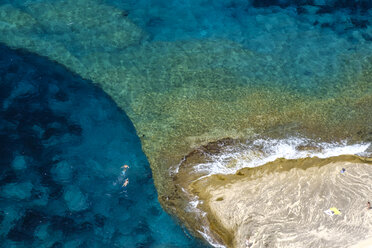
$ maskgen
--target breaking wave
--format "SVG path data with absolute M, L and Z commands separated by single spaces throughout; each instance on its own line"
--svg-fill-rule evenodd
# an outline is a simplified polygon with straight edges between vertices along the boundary
M 209 175 L 216 174 L 234 174 L 240 169 L 247 167 L 257 167 L 281 158 L 288 159 L 297 159 L 311 157 L 327 158 L 342 155 L 356 155 L 368 157 L 371 153 L 367 151 L 371 144 L 369 143 L 364 143 L 350 144 L 346 141 L 330 143 L 324 142 L 317 142 L 313 140 L 305 138 L 292 137 L 285 139 L 260 139 L 237 146 L 225 146 L 219 154 L 206 154 L 207 158 L 207 162 L 198 164 L 194 168 L 195 172 L 205 173 Z

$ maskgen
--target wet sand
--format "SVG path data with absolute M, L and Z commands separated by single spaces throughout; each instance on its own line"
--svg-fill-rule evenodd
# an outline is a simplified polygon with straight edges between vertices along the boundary
M 228 247 L 346 247 L 359 244 L 353 247 L 369 247 L 372 235 L 372 210 L 367 210 L 367 201 L 372 197 L 372 166 L 370 161 L 362 160 L 354 156 L 342 156 L 328 159 L 309 158 L 296 160 L 277 160 L 261 167 L 240 170 L 236 175 L 214 175 L 194 182 L 187 188 L 203 202 L 198 207 L 207 213 L 207 217 L 213 234 L 220 237 Z M 341 211 L 341 215 L 329 216 L 323 212 L 332 207 L 336 207 Z M 342 168 L 346 169 L 345 173 L 340 172 Z

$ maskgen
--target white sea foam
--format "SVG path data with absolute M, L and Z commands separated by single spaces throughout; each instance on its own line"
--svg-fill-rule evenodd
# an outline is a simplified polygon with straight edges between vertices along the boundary
M 180 165 L 184 162 L 186 158 L 185 157 L 176 165 L 172 166 L 169 170 L 170 177 L 171 176 L 177 174 L 179 170 Z
M 199 201 L 197 200 L 189 202 L 190 205 L 194 208 L 195 208 L 199 205 Z
M 346 141 L 342 142 L 332 143 L 318 142 L 309 139 L 292 137 L 294 138 L 282 139 L 258 139 L 252 142 L 233 147 L 226 147 L 219 155 L 209 155 L 209 162 L 202 163 L 194 167 L 195 171 L 210 174 L 233 174 L 241 168 L 250 167 L 256 167 L 273 161 L 279 158 L 292 159 L 296 159 L 310 157 L 315 157 L 324 158 L 342 155 L 358 155 L 367 156 L 366 151 L 370 145 L 370 143 L 349 144 Z
M 198 206 L 201 202 L 202 203 L 197 196 L 192 196 L 183 188 L 181 188 L 182 191 L 190 197 L 191 197 L 192 200 L 190 200 L 185 210 L 188 212 L 192 212 L 204 218 L 205 218 L 207 213 L 198 208 Z M 210 245 L 217 248 L 226 248 L 226 247 L 220 244 L 213 238 L 212 238 L 210 230 L 208 226 L 202 226 L 202 232 L 201 230 L 197 230 Z
M 203 226 L 203 231 L 198 230 L 198 231 L 208 243 L 214 247 L 219 248 L 225 248 L 227 247 L 218 243 L 209 235 L 210 231 L 208 227 Z
M 198 208 L 196 207 L 201 203 L 202 203 L 198 198 L 197 196 L 193 196 L 188 193 L 184 188 L 181 188 L 182 191 L 189 196 L 191 200 L 189 202 L 185 210 L 188 212 L 192 212 L 200 214 L 202 211 Z

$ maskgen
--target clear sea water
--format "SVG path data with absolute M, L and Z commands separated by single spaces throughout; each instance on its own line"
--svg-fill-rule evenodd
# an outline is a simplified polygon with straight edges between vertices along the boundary
M 128 117 L 102 90 L 48 59 L 22 51 L 15 51 L 5 46 L 0 46 L 0 247 L 204 247 L 205 245 L 191 237 L 186 230 L 165 213 L 158 202 L 149 164 L 141 149 L 140 141 Z M 367 58 L 372 55 L 372 2 L 368 0 L 351 1 L 345 0 L 218 0 L 214 1 L 200 0 L 107 0 L 101 2 L 119 9 L 148 35 L 147 42 L 160 41 L 177 41 L 227 39 L 239 43 L 245 48 L 264 56 L 266 65 L 277 69 L 273 63 L 280 63 L 280 75 L 294 75 L 294 81 L 302 84 L 289 85 L 299 91 L 318 93 L 317 79 L 325 76 L 340 75 L 345 67 L 339 66 L 340 56 L 362 55 L 350 63 L 359 72 L 359 58 Z M 74 56 L 86 56 L 87 50 L 79 51 L 81 47 L 93 47 L 100 52 L 111 52 L 110 48 L 99 46 L 99 39 L 86 46 L 70 46 L 82 37 L 73 32 L 64 34 L 67 23 L 51 23 L 51 28 L 42 22 L 40 30 L 30 30 L 32 39 L 65 42 Z M 53 3 L 49 0 L 0 0 L 0 7 L 4 7 L 6 12 L 9 5 L 36 18 L 40 9 L 27 8 L 28 4 Z M 0 27 L 7 31 L 11 25 L 0 15 Z M 21 32 L 20 39 L 15 38 L 15 47 L 23 46 L 21 41 L 29 34 Z M 125 163 L 130 166 L 124 175 L 121 168 Z M 94 34 L 94 28 L 89 29 L 86 34 Z M 129 178 L 128 187 L 121 186 Z M 86 0 L 76 0 L 81 5 Z M 12 16 L 18 20 L 18 12 Z M 265 74 L 256 77 L 266 79 Z
M 204 247 L 201 243 L 195 240 L 167 214 L 163 211 L 158 201 L 149 164 L 141 149 L 140 142 L 133 126 L 128 118 L 102 90 L 47 59 L 25 52 L 12 50 L 4 46 L 0 46 L 0 199 L 0 247 L 177 247 Z M 121 168 L 125 163 L 130 167 L 123 176 Z M 126 178 L 130 180 L 127 187 L 121 187 Z

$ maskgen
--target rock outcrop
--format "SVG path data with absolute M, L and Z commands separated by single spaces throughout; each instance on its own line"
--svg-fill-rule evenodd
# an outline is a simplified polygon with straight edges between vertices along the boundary
M 354 157 L 341 156 L 327 159 L 310 158 L 295 160 L 278 160 L 257 168 L 243 169 L 234 175 L 216 175 L 195 181 L 186 189 L 200 201 L 199 208 L 205 211 L 213 233 L 217 233 L 229 247 L 348 247 L 372 235 L 371 212 L 366 209 L 366 203 L 371 190 L 371 176 L 372 170 L 371 161 Z M 332 207 L 340 209 L 341 215 L 330 216 L 323 212 Z M 342 168 L 346 169 L 345 173 L 340 173 Z

